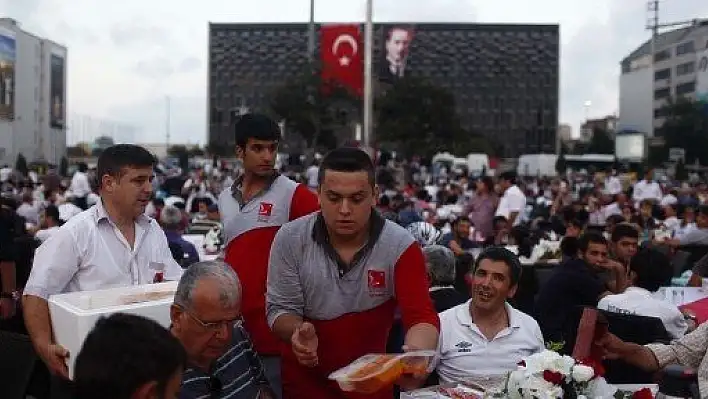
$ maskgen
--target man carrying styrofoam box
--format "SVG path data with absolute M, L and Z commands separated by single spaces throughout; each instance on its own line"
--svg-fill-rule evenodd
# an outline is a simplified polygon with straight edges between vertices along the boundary
M 24 291 L 23 301 L 25 321 L 36 351 L 54 375 L 58 376 L 52 384 L 53 397 L 64 397 L 53 393 L 67 388 L 68 372 L 66 358 L 78 355 L 70 352 L 54 341 L 48 303 L 49 296 L 68 292 L 87 291 L 152 283 L 161 277 L 165 280 L 178 280 L 183 270 L 173 259 L 164 233 L 156 221 L 144 215 L 145 208 L 151 198 L 154 157 L 145 149 L 137 145 L 121 144 L 106 149 L 99 158 L 97 166 L 100 201 L 94 206 L 71 219 L 37 249 L 30 277 Z

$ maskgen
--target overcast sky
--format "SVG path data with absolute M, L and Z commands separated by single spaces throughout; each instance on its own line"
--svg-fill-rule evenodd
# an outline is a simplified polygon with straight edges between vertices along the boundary
M 165 98 L 170 95 L 172 107 L 172 142 L 206 142 L 207 22 L 305 22 L 309 16 L 309 0 L 121 0 L 0 0 L 0 15 L 15 18 L 26 30 L 68 46 L 68 112 L 119 121 L 140 128 L 136 140 L 142 142 L 163 142 L 165 129 Z M 583 104 L 591 100 L 590 117 L 617 113 L 619 61 L 646 38 L 646 0 L 374 0 L 375 21 L 428 22 L 559 23 L 561 27 L 561 66 L 560 121 L 577 127 L 585 112 Z M 318 0 L 315 18 L 319 21 L 363 21 L 365 0 Z M 662 0 L 662 22 L 708 17 L 708 0 Z

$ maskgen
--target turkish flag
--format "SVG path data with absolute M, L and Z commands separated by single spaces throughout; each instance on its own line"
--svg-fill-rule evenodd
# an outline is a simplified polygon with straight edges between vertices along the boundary
M 321 27 L 321 53 L 322 69 L 321 76 L 325 90 L 330 83 L 336 83 L 351 90 L 360 97 L 363 92 L 363 48 L 359 25 L 353 24 L 339 25 L 325 25 Z

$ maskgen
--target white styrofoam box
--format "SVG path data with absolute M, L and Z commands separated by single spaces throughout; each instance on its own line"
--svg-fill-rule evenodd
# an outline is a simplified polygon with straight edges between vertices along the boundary
M 74 292 L 54 295 L 49 298 L 49 307 L 54 335 L 56 342 L 68 350 L 70 354 L 68 361 L 69 375 L 73 379 L 75 361 L 86 337 L 100 317 L 120 312 L 138 315 L 154 320 L 166 328 L 171 324 L 170 317 L 170 309 L 177 286 L 176 281 L 162 283 L 123 287 L 92 291 Z M 127 297 L 134 295 L 168 292 L 172 294 L 157 300 L 125 304 Z

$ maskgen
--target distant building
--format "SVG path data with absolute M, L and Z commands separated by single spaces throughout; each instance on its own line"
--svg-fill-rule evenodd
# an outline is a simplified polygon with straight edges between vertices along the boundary
M 560 124 L 558 127 L 558 133 L 557 133 L 561 142 L 566 143 L 570 142 L 573 138 L 572 131 L 572 126 L 568 124 Z
M 612 115 L 602 118 L 586 120 L 580 127 L 580 135 L 579 142 L 589 142 L 592 138 L 594 129 L 604 130 L 610 137 L 614 137 L 617 130 L 618 117 Z
M 559 25 L 533 25 L 452 23 L 388 24 L 374 25 L 374 71 L 376 82 L 391 83 L 403 75 L 423 78 L 453 93 L 461 123 L 465 129 L 485 136 L 504 147 L 503 157 L 514 157 L 524 153 L 555 152 L 558 118 L 559 64 Z M 208 143 L 234 148 L 233 124 L 247 107 L 259 112 L 269 112 L 271 93 L 290 79 L 301 76 L 307 66 L 308 23 L 258 24 L 210 23 L 208 37 Z M 401 34 L 407 39 L 405 63 L 392 69 L 387 54 L 395 50 L 395 44 L 387 47 L 386 42 L 395 34 Z M 350 116 L 360 113 L 357 108 Z
M 24 31 L 15 20 L 0 17 L 0 163 L 13 164 L 20 152 L 30 161 L 46 161 L 57 165 L 66 151 L 66 105 L 67 47 Z
M 655 38 L 654 55 L 651 54 L 651 40 L 647 41 L 621 61 L 621 67 L 618 130 L 630 130 L 651 134 L 664 123 L 662 108 L 671 98 L 683 97 L 695 99 L 698 63 L 697 56 L 708 48 L 708 20 L 697 20 L 690 26 L 661 33 Z M 652 74 L 652 56 L 654 61 L 654 68 Z

